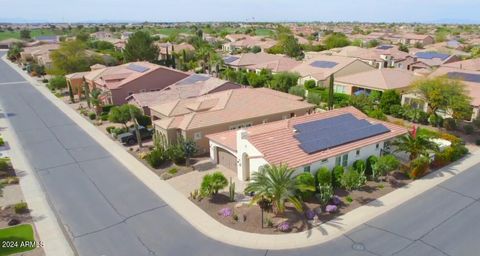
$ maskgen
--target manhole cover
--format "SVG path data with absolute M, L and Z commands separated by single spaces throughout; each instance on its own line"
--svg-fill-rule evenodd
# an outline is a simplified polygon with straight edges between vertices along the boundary
M 365 250 L 365 246 L 363 244 L 359 243 L 354 243 L 352 246 L 353 250 L 359 251 L 363 251 Z

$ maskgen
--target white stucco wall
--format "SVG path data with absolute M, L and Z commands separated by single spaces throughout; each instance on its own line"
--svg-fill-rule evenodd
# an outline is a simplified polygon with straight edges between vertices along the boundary
M 247 140 L 248 136 L 243 128 L 237 131 L 237 159 L 240 161 L 237 161 L 237 174 L 239 180 L 248 180 L 254 172 L 258 171 L 261 166 L 268 164 L 268 162 L 264 159 L 262 154 Z M 245 174 L 244 176 L 243 165 L 249 165 L 249 174 L 247 178 Z M 248 163 L 244 162 L 244 153 L 249 157 L 247 159 Z M 242 139 L 242 133 L 244 137 Z

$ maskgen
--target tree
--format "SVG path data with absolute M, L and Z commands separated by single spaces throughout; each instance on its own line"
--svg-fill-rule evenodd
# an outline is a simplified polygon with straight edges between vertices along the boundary
M 331 110 L 333 109 L 334 95 L 334 75 L 333 72 L 330 76 L 329 83 L 328 100 L 328 109 Z
M 219 190 L 224 188 L 228 185 L 228 181 L 222 173 L 217 171 L 211 174 L 208 174 L 204 176 L 200 187 L 200 192 L 202 196 L 211 196 L 217 194 Z
M 270 88 L 280 91 L 284 92 L 288 92 L 289 88 L 293 86 L 297 85 L 298 81 L 299 75 L 295 73 L 283 72 L 279 72 L 281 73 L 273 74 L 272 79 L 269 84 Z
M 59 75 L 64 75 L 72 73 L 84 71 L 88 71 L 90 64 L 93 64 L 92 59 L 87 55 L 85 43 L 75 40 L 71 41 L 62 42 L 59 48 L 50 54 L 53 64 L 53 68 L 52 73 Z
M 141 31 L 137 31 L 130 36 L 126 45 L 125 44 L 124 56 L 125 62 L 144 61 L 155 62 L 158 58 L 159 51 L 157 47 L 154 43 L 154 41 L 147 32 Z
M 314 176 L 310 173 L 309 172 L 305 172 L 296 176 L 295 179 L 298 185 L 299 189 L 298 191 L 302 199 L 305 200 L 311 198 L 314 194 L 314 192 L 307 188 L 315 187 L 315 180 Z
M 97 116 L 101 113 L 101 102 L 100 98 L 99 98 L 101 94 L 101 90 L 100 90 L 96 88 L 90 92 L 89 99 L 90 103 L 95 107 L 95 111 Z
M 63 89 L 67 87 L 67 82 L 65 77 L 63 76 L 56 76 L 50 79 L 48 84 L 47 87 L 51 90 L 59 89 Z
M 20 31 L 20 38 L 26 40 L 31 39 L 31 34 L 30 30 L 24 29 Z
M 277 166 L 273 165 L 265 165 L 252 175 L 252 179 L 244 191 L 247 193 L 255 193 L 251 200 L 250 204 L 254 204 L 263 200 L 267 200 L 273 204 L 273 209 L 276 214 L 282 214 L 285 209 L 285 202 L 287 201 L 291 202 L 298 211 L 302 211 L 302 204 L 300 200 L 295 194 L 297 190 L 305 190 L 315 191 L 315 187 L 311 187 L 311 185 L 297 183 L 293 177 L 294 169 L 291 169 L 284 165 Z
M 351 42 L 350 41 L 345 35 L 346 34 L 334 32 L 325 38 L 324 43 L 327 49 L 337 48 L 344 47 L 350 45 Z
M 127 104 L 123 104 L 125 105 L 118 106 L 111 108 L 111 109 L 108 116 L 108 120 L 114 123 L 118 123 L 122 124 L 126 127 L 127 127 L 127 123 L 131 120 L 131 112 L 133 112 L 133 115 L 136 117 L 141 115 L 141 110 L 137 107 L 133 105 Z
M 471 109 L 470 104 L 471 100 L 467 92 L 463 83 L 458 80 L 446 78 L 447 77 L 436 77 L 438 78 L 425 79 L 419 80 L 413 83 L 414 91 L 419 95 L 421 99 L 427 103 L 428 107 L 428 113 L 430 114 L 437 115 L 437 110 L 444 110 L 457 117 L 467 117 L 471 116 Z
M 409 50 L 408 46 L 404 44 L 400 44 L 398 49 L 400 50 L 398 51 L 402 51 L 408 53 L 409 51 Z
M 394 105 L 400 105 L 401 103 L 401 97 L 399 93 L 397 91 L 393 90 L 385 90 L 382 95 L 380 99 L 380 107 L 384 113 L 389 114 L 390 114 L 390 107 Z
M 81 32 L 76 35 L 76 40 L 78 40 L 82 42 L 86 42 L 90 39 L 90 35 L 89 34 L 84 32 Z
M 430 152 L 438 150 L 438 146 L 433 142 L 426 135 L 422 135 L 418 134 L 421 128 L 416 129 L 415 126 L 412 131 L 411 131 L 405 136 L 403 136 L 395 140 L 392 144 L 395 148 L 395 152 L 404 152 L 409 154 L 409 159 L 411 160 L 415 159 L 420 156 L 427 156 Z
M 186 161 L 186 165 L 189 166 L 190 160 L 197 152 L 198 150 L 195 142 L 191 140 L 186 140 L 181 137 L 182 138 L 180 142 L 179 143 L 181 144 L 184 154 Z
M 292 35 L 289 35 L 285 34 L 280 37 L 279 45 L 280 44 L 284 54 L 288 56 L 293 58 L 302 59 L 304 55 L 302 49 L 301 45 L 299 44 L 297 39 Z
M 8 51 L 7 54 L 8 59 L 12 60 L 10 61 L 15 61 L 19 59 L 20 57 L 20 53 L 22 52 L 22 48 L 21 45 L 15 43 Z

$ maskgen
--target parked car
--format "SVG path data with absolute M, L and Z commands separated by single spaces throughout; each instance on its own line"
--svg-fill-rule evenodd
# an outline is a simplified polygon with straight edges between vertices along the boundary
M 135 130 L 135 128 L 130 128 L 128 132 L 124 133 L 118 135 L 117 138 L 122 144 L 127 145 L 132 145 L 136 143 L 137 143 L 137 138 Z M 153 134 L 153 130 L 152 128 L 148 128 L 141 126 L 139 126 L 139 130 L 141 139 L 143 140 L 147 139 L 151 139 Z

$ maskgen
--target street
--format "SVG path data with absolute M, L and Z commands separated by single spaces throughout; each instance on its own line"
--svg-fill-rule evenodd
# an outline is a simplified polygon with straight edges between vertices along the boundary
M 33 167 L 65 229 L 79 255 L 263 255 L 425 255 L 450 255 L 454 256 L 475 255 L 480 251 L 480 223 L 477 218 L 480 214 L 480 172 L 480 164 L 389 212 L 363 225 L 333 241 L 313 247 L 288 251 L 254 250 L 235 247 L 215 241 L 201 234 L 144 185 L 107 151 L 4 62 L 0 60 L 0 103 L 21 143 L 21 147 Z

